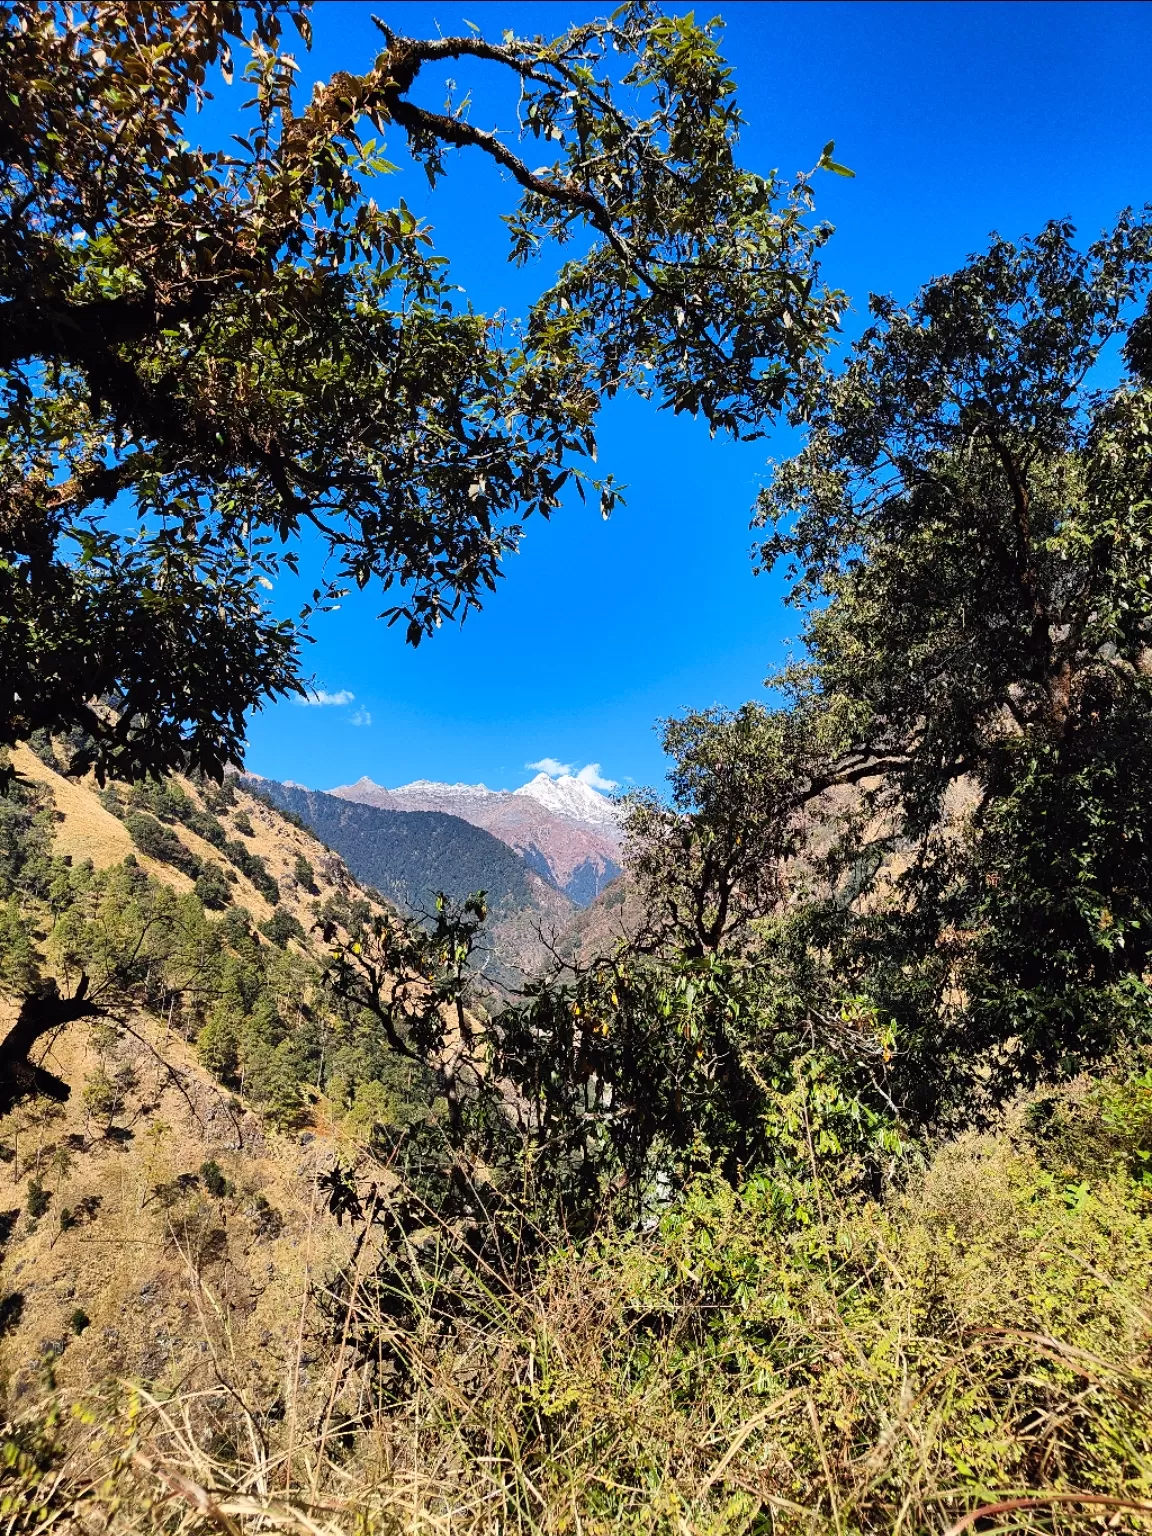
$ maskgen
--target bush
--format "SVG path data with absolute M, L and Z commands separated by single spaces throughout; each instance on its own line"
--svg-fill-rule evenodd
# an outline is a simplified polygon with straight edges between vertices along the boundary
M 239 811 L 233 818 L 233 824 L 236 830 L 244 836 L 249 837 L 255 836 L 255 830 L 251 822 L 249 815 L 244 811 Z
M 72 1313 L 70 1319 L 70 1327 L 75 1335 L 81 1335 L 90 1325 L 90 1318 L 83 1308 L 78 1307 Z
M 150 815 L 133 810 L 124 817 L 125 825 L 136 847 L 144 854 L 179 870 L 194 880 L 200 876 L 203 870 L 203 862 L 184 845 L 177 835 Z
M 37 1220 L 45 1214 L 51 1202 L 51 1193 L 42 1186 L 38 1179 L 34 1178 L 28 1182 L 26 1197 L 26 1209 L 29 1215 L 33 1220 Z
M 408 1351 L 400 1365 L 427 1436 L 413 1453 L 428 1466 L 452 1466 L 458 1490 L 487 1486 L 506 1514 L 530 1497 L 545 1531 L 561 1530 L 562 1514 L 594 1531 L 772 1531 L 777 1533 L 935 1531 L 1008 1494 L 1036 1497 L 1048 1531 L 1080 1531 L 1086 1511 L 1047 1506 L 1044 1493 L 1054 1488 L 1123 1501 L 1145 1501 L 1152 1471 L 1152 1373 L 1147 1354 L 1147 1297 L 1152 1289 L 1152 1232 L 1130 1178 L 1101 1170 L 1088 1191 L 1069 1192 L 1010 1127 L 999 1135 L 963 1136 L 885 1204 L 840 1194 L 830 1182 L 812 1185 L 808 1225 L 791 1219 L 796 1203 L 765 1177 L 736 1190 L 710 1175 L 699 1179 L 651 1231 L 604 1235 L 581 1247 L 556 1244 L 532 1285 L 502 1290 L 461 1241 L 449 1263 L 439 1243 L 386 1258 L 378 1294 L 365 1284 L 354 1316 L 364 1338 L 388 1336 L 396 1294 L 423 1297 L 411 1336 L 441 1338 L 444 1353 Z M 447 1494 L 428 1479 L 428 1499 Z
M 262 1193 L 255 1193 L 251 1206 L 247 1212 L 259 1238 L 270 1240 L 280 1236 L 284 1225 L 283 1216 L 267 1199 Z
M 261 895 L 273 906 L 278 904 L 280 897 L 279 888 L 275 880 L 268 872 L 263 858 L 250 852 L 244 844 L 235 839 L 230 839 L 225 842 L 223 850 L 232 862 L 249 880 Z
M 313 895 L 318 894 L 318 888 L 315 881 L 315 874 L 312 864 L 303 854 L 297 856 L 294 869 L 294 876 L 297 882 L 304 890 Z
M 210 814 L 216 814 L 235 806 L 235 780 L 231 777 L 225 777 L 221 783 L 217 784 L 201 776 L 196 776 L 194 780 L 199 790 L 206 809 Z
M 280 948 L 285 948 L 289 940 L 294 938 L 302 943 L 306 943 L 306 936 L 300 921 L 282 908 L 278 908 L 269 919 L 259 925 L 259 931 Z
M 214 1198 L 221 1199 L 230 1196 L 234 1191 L 234 1186 L 227 1178 L 220 1166 L 215 1160 L 210 1159 L 203 1162 L 199 1170 L 199 1176 L 204 1187 Z
M 221 910 L 231 902 L 232 896 L 230 885 L 223 872 L 214 864 L 204 863 L 194 885 L 195 894 L 205 907 L 211 910 Z
M 124 1089 L 120 1082 L 111 1078 L 101 1066 L 88 1078 L 82 1093 L 82 1103 L 87 1114 L 110 1127 L 124 1107 Z
M 39 760 L 55 772 L 61 772 L 61 766 L 58 760 L 50 734 L 46 730 L 40 729 L 31 733 L 26 744 Z

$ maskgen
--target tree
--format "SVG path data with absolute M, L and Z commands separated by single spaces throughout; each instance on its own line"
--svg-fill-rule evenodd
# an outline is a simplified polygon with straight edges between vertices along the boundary
M 14 743 L 39 730 L 85 732 L 73 764 L 128 778 L 184 766 L 218 777 L 243 744 L 245 711 L 302 687 L 299 649 L 310 615 L 352 584 L 398 594 L 387 613 L 412 643 L 482 602 L 529 514 L 550 515 L 566 482 L 598 491 L 605 512 L 616 498 L 611 479 L 588 482 L 597 412 L 605 396 L 633 387 L 673 410 L 701 413 L 713 429 L 749 434 L 798 394 L 837 317 L 839 300 L 819 284 L 815 257 L 829 230 L 812 222 L 809 177 L 788 185 L 739 169 L 733 151 L 741 119 L 715 28 L 637 1 L 555 39 L 400 38 L 381 23 L 384 49 L 363 75 L 338 73 L 301 108 L 281 28 L 287 17 L 308 43 L 305 8 L 260 0 L 149 7 L 126 2 L 63 9 L 13 0 L 0 5 L 5 81 L 0 97 L 0 571 L 0 742 Z M 485 153 L 517 183 L 522 199 L 508 217 L 512 258 L 521 263 L 549 242 L 583 247 L 538 298 L 522 333 L 458 304 L 446 265 L 407 206 L 379 207 L 367 183 L 389 169 L 376 136 L 395 125 L 433 182 L 454 147 Z M 549 146 L 550 163 L 539 170 L 457 108 L 434 112 L 414 99 L 422 69 L 459 58 L 491 64 L 518 90 L 524 136 Z M 240 67 L 253 99 L 242 131 L 227 151 L 187 143 L 190 111 Z M 303 536 L 318 537 L 330 560 L 298 622 L 273 618 L 260 591 L 296 562 Z
M 874 323 L 815 403 L 804 451 L 779 469 L 760 506 L 771 527 L 762 562 L 791 561 L 792 600 L 804 610 L 808 659 L 783 676 L 797 711 L 822 720 L 828 759 L 814 785 L 851 781 L 863 787 L 853 828 L 836 849 L 812 941 L 830 955 L 836 972 L 895 1019 L 903 1049 L 905 1106 L 929 1118 L 970 1090 L 977 1066 L 997 1092 L 1045 1071 L 1072 1070 L 1126 1040 L 1148 1038 L 1152 1011 L 1152 810 L 1145 787 L 1152 772 L 1152 396 L 1143 348 L 1147 318 L 1131 331 L 1128 376 L 1115 390 L 1094 387 L 1101 352 L 1128 332 L 1134 300 L 1152 279 L 1152 222 L 1129 214 L 1084 253 L 1064 222 L 1016 245 L 1000 239 L 954 274 L 927 284 L 907 310 L 873 298 Z
M 454 1183 L 461 1183 L 469 1154 L 469 1107 L 501 1085 L 491 1083 L 485 1065 L 488 1042 L 476 1008 L 471 961 L 487 912 L 485 893 L 479 891 L 457 904 L 441 892 L 425 927 L 376 912 L 341 906 L 338 919 L 332 913 L 322 922 L 322 938 L 333 947 L 325 981 L 353 1018 L 364 1015 L 376 1022 L 389 1052 L 430 1078 L 446 1104 Z M 337 919 L 349 937 L 342 941 Z
M 754 924 L 777 908 L 785 892 L 785 863 L 803 843 L 796 784 L 802 746 L 795 716 L 747 703 L 734 713 L 718 709 L 690 713 L 663 723 L 662 747 L 671 761 L 668 799 L 644 790 L 629 797 L 625 822 L 625 860 L 641 894 L 650 927 L 645 941 L 660 948 L 672 941 L 691 959 L 737 948 L 749 941 Z

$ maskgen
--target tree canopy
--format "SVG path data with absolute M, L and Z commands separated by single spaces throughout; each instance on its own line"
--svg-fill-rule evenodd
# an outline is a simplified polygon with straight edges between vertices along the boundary
M 1152 864 L 1147 783 L 1152 772 L 1152 590 L 1149 455 L 1152 403 L 1136 302 L 1152 283 L 1152 219 L 1125 213 L 1111 233 L 1081 250 L 1067 221 L 1017 243 L 998 238 L 956 272 L 927 284 L 907 308 L 873 298 L 874 323 L 818 393 L 801 453 L 778 468 L 760 506 L 763 563 L 789 562 L 793 600 L 804 612 L 805 659 L 778 677 L 801 749 L 795 759 L 796 797 L 823 831 L 822 888 L 809 884 L 809 943 L 825 962 L 829 988 L 867 996 L 894 1023 L 903 1047 L 903 1105 L 929 1117 L 980 1082 L 997 1089 L 1082 1065 L 1151 1034 Z M 828 794 L 833 786 L 855 786 L 854 811 L 833 816 Z M 1117 385 L 1104 370 L 1120 342 L 1129 368 Z
M 529 515 L 551 513 L 567 483 L 613 506 L 613 479 L 592 477 L 597 410 L 618 389 L 637 389 L 660 406 L 703 415 L 713 430 L 750 435 L 801 394 L 838 315 L 840 299 L 820 284 L 816 256 L 829 231 L 813 219 L 809 176 L 788 184 L 737 165 L 740 112 L 716 27 L 639 2 L 555 38 L 399 37 L 380 22 L 383 50 L 361 75 L 340 72 L 300 102 L 284 25 L 310 41 L 306 7 L 262 0 L 155 6 L 124 1 L 63 9 L 13 0 L 0 6 L 0 422 L 0 742 L 12 744 L 38 729 L 86 733 L 76 764 L 129 777 L 182 765 L 216 774 L 241 750 L 246 710 L 301 687 L 300 648 L 310 614 L 350 587 L 375 584 L 393 597 L 385 615 L 414 642 L 483 601 Z M 505 171 L 520 195 L 506 215 L 513 261 L 572 243 L 520 328 L 485 317 L 459 298 L 445 257 L 404 203 L 378 203 L 388 130 L 398 130 L 432 182 L 446 172 L 450 149 L 478 150 Z M 532 168 L 506 136 L 476 128 L 464 108 L 435 112 L 417 99 L 422 69 L 457 58 L 489 64 L 518 96 L 521 137 L 546 147 L 548 164 Z M 191 142 L 195 107 L 239 73 L 248 99 L 241 130 L 226 149 Z M 327 554 L 299 620 L 272 617 L 264 593 L 308 539 Z M 839 173 L 828 145 L 819 164 Z

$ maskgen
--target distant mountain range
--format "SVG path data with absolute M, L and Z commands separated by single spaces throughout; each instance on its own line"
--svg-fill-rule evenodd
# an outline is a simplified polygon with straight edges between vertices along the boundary
M 294 785 L 245 775 L 246 786 L 299 818 L 322 843 L 341 856 L 357 880 L 376 889 L 405 913 L 430 913 L 438 891 L 459 900 L 476 890 L 486 891 L 490 915 L 487 931 L 491 951 L 483 967 L 495 981 L 514 986 L 537 971 L 547 954 L 540 935 L 549 940 L 566 929 L 575 913 L 573 902 L 532 868 L 506 843 L 458 816 L 432 810 L 396 810 L 367 804 Z
M 493 791 L 483 785 L 447 784 L 422 779 L 390 790 L 366 777 L 330 791 L 331 797 L 394 812 L 446 814 L 484 831 L 518 854 L 523 863 L 579 907 L 587 907 L 620 873 L 621 833 L 617 806 L 576 777 L 551 778 L 543 772 L 515 791 Z

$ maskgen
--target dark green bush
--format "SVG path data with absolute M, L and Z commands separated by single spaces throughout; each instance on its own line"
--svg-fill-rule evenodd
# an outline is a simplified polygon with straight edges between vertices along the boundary
M 34 1178 L 28 1182 L 26 1198 L 26 1208 L 29 1215 L 33 1220 L 37 1220 L 45 1214 L 51 1202 L 51 1193 L 42 1186 L 38 1179 Z
M 199 1176 L 206 1190 L 215 1198 L 222 1199 L 231 1195 L 234 1191 L 234 1186 L 227 1178 L 220 1166 L 215 1160 L 211 1159 L 204 1161 L 199 1170 Z
M 144 854 L 179 870 L 195 880 L 203 871 L 203 862 L 183 844 L 177 835 L 150 815 L 137 811 L 130 811 L 123 820 L 136 847 Z
M 289 940 L 295 938 L 302 943 L 306 942 L 306 936 L 303 928 L 298 919 L 282 908 L 278 908 L 269 919 L 259 925 L 260 931 L 280 948 L 285 948 Z
M 195 894 L 209 910 L 221 910 L 231 902 L 232 896 L 230 885 L 223 872 L 214 864 L 204 863 L 195 883 Z

